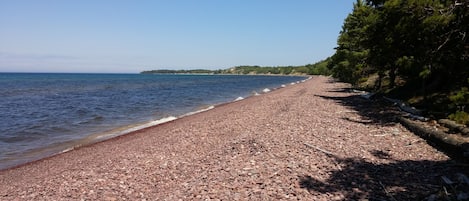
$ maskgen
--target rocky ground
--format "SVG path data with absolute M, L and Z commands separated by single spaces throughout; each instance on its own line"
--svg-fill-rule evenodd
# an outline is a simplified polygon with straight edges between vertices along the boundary
M 214 109 L 136 132 L 25 165 L 0 172 L 0 200 L 368 200 L 431 200 L 452 196 L 460 186 L 447 187 L 442 178 L 456 182 L 461 180 L 461 174 L 468 175 L 468 166 L 454 161 L 394 121 L 391 110 L 373 106 L 372 102 L 363 99 L 347 90 L 348 85 L 335 82 L 327 77 L 315 77 L 308 81 L 232 103 L 218 106 Z

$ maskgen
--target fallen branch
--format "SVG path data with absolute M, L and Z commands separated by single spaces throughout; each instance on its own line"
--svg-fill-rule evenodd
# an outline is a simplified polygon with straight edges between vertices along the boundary
M 402 117 L 398 117 L 399 122 L 408 129 L 413 132 L 420 136 L 425 140 L 434 142 L 439 145 L 439 147 L 443 148 L 447 151 L 456 156 L 465 160 L 469 160 L 469 143 L 465 141 L 459 139 L 451 135 L 449 135 L 441 131 L 430 129 L 425 128 L 420 126 L 412 121 L 406 118 Z
M 311 145 L 307 143 L 305 143 L 303 144 L 310 148 L 313 148 L 324 153 L 328 155 L 336 156 L 336 155 L 330 152 L 320 148 L 316 146 Z
M 394 198 L 394 197 L 386 188 L 382 183 L 380 180 L 379 183 L 385 192 L 387 196 L 389 196 L 392 200 L 396 201 L 398 200 Z
M 369 100 L 373 98 L 375 98 L 373 97 L 377 94 L 375 93 L 366 93 L 361 95 L 359 95 L 363 98 Z
M 372 135 L 375 137 L 383 137 L 388 135 L 390 134 L 385 133 L 387 134 L 382 134 Z
M 468 135 L 469 137 L 469 128 L 468 128 L 465 126 L 457 123 L 448 119 L 441 119 L 437 121 L 439 122 L 438 123 L 443 125 L 451 130 L 453 130 L 459 132 L 463 135 Z
M 441 176 L 442 181 L 446 184 L 448 185 L 452 185 L 455 183 L 447 177 L 445 176 Z
M 386 100 L 392 103 L 398 107 L 401 111 L 408 113 L 409 117 L 414 118 L 412 119 L 417 119 L 421 121 L 428 121 L 428 119 L 419 115 L 421 115 L 421 112 L 415 108 L 410 106 L 407 106 L 403 101 L 395 99 L 393 99 L 386 97 L 382 97 Z
M 340 159 L 337 155 L 333 153 L 320 148 L 316 146 L 311 145 L 307 143 L 305 143 L 303 144 L 307 146 L 307 147 L 315 149 L 324 153 L 329 156 L 331 156 L 335 159 Z M 337 161 L 334 161 L 335 164 L 337 168 L 341 171 L 342 171 L 342 168 Z

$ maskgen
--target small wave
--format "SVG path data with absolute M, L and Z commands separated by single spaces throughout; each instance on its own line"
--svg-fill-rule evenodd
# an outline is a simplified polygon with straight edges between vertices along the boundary
M 213 106 L 210 106 L 206 108 L 199 110 L 191 112 L 188 113 L 181 116 L 179 117 L 183 117 L 192 115 L 203 112 L 210 110 L 216 107 L 212 105 Z
M 73 121 L 72 125 L 84 125 L 94 123 L 98 123 L 104 121 L 106 118 L 104 116 L 98 115 L 90 115 L 92 116 L 84 117 L 83 117 L 77 120 Z
M 123 131 L 122 134 L 128 133 L 150 127 L 165 123 L 178 119 L 176 118 L 178 117 L 170 116 L 161 119 L 149 122 L 145 124 L 140 125 Z
M 129 133 L 146 128 L 169 122 L 177 119 L 177 117 L 171 116 L 153 121 L 148 122 L 143 124 L 133 125 L 116 129 L 103 133 L 92 136 L 91 135 L 87 141 L 99 141 L 108 139 L 122 135 Z
M 83 117 L 89 114 L 90 112 L 88 109 L 84 108 L 80 108 L 76 110 L 76 114 L 80 117 Z
M 106 132 L 94 134 L 82 139 L 72 140 L 64 142 L 56 143 L 51 144 L 47 146 L 39 148 L 35 148 L 28 150 L 22 152 L 22 158 L 15 158 L 8 161 L 0 158 L 0 169 L 9 167 L 48 156 L 52 156 L 54 155 L 71 151 L 79 147 L 102 141 L 129 133 L 149 127 L 154 126 L 175 120 L 177 118 L 173 116 L 169 116 L 158 120 L 152 121 L 146 123 L 127 126 L 111 130 Z
M 95 115 L 93 119 L 95 121 L 101 121 L 105 118 L 104 117 L 99 115 Z
M 269 88 L 266 88 L 262 90 L 263 93 L 267 93 L 271 91 Z
M 32 142 L 36 140 L 38 140 L 44 137 L 45 135 L 45 133 L 38 130 L 28 129 L 18 132 L 9 135 L 5 134 L 2 137 L 0 134 L 0 142 L 7 143 L 11 143 L 28 142 Z
M 286 86 L 287 85 L 283 84 L 282 83 L 281 88 L 285 88 Z
M 239 97 L 234 100 L 235 101 L 239 101 L 245 99 L 243 97 Z
M 74 147 L 70 147 L 72 148 L 67 148 L 61 151 L 60 153 L 65 153 L 71 151 L 75 149 Z

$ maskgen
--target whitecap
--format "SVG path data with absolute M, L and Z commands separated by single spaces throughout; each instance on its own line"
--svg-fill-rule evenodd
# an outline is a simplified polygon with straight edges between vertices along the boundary
M 74 147 L 70 147 L 72 148 L 67 148 L 61 151 L 60 153 L 64 153 L 74 150 Z
M 237 98 L 233 101 L 237 101 L 245 99 L 243 97 L 239 97 Z
M 146 128 L 154 126 L 172 121 L 177 119 L 177 117 L 172 116 L 168 116 L 170 117 L 167 117 L 152 121 L 146 123 L 133 126 L 125 127 L 116 129 L 109 132 L 103 133 L 105 134 L 100 134 L 96 136 L 95 137 L 96 140 L 103 140 L 129 133 Z M 95 136 L 91 136 L 88 138 L 92 138 Z
M 182 117 L 188 116 L 203 112 L 210 110 L 216 107 L 212 105 L 213 106 L 210 106 L 206 108 L 199 110 L 191 112 L 188 113 L 181 116 Z

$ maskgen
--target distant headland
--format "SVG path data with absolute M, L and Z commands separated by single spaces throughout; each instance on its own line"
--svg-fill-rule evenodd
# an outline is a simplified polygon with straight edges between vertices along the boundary
M 301 66 L 280 66 L 272 67 L 250 66 L 238 66 L 226 69 L 212 70 L 203 69 L 181 70 L 176 70 L 162 69 L 156 70 L 142 71 L 141 74 L 226 74 L 249 75 L 329 75 L 330 73 L 327 64 L 328 60 L 324 60 L 314 64 L 309 64 Z

